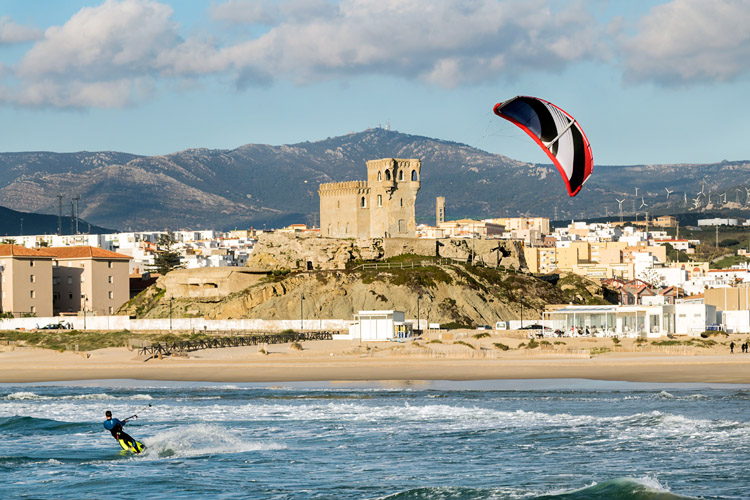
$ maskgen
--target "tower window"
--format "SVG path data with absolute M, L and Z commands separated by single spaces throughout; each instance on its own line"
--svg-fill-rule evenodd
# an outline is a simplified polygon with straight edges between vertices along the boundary
M 363 196 L 360 201 L 360 207 L 365 208 L 366 208 L 366 198 Z
M 380 171 L 378 171 L 378 173 L 377 178 L 378 182 L 382 181 L 382 175 Z
M 382 207 L 382 195 L 378 195 L 377 198 L 378 207 Z
M 399 181 L 403 181 L 404 179 L 404 174 L 402 169 L 399 173 Z
M 386 170 L 386 180 L 389 181 L 391 180 L 391 175 L 389 170 Z
M 412 170 L 411 175 L 411 180 L 413 181 L 417 181 L 418 179 L 416 170 Z

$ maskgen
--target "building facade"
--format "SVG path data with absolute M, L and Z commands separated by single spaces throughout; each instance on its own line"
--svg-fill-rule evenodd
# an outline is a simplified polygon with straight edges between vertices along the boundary
M 17 245 L 3 244 L 0 248 L 0 292 L 2 312 L 11 313 L 16 317 L 27 316 L 34 316 L 38 317 L 51 316 L 53 311 L 52 302 L 52 258 L 40 251 Z
M 415 205 L 417 194 L 420 188 L 421 162 L 416 159 L 406 159 L 386 158 L 367 162 L 367 180 L 321 184 L 318 191 L 320 198 L 320 227 L 322 236 L 336 238 L 353 238 L 416 237 Z
M 42 251 L 55 260 L 51 278 L 53 295 L 51 302 L 55 315 L 83 311 L 99 315 L 112 315 L 123 304 L 129 300 L 129 256 L 94 247 L 63 247 L 47 248 Z

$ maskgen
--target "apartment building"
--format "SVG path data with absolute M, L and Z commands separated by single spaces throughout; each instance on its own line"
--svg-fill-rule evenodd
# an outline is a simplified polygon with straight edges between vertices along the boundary
M 36 250 L 17 245 L 3 244 L 0 247 L 0 292 L 2 312 L 9 312 L 18 317 L 26 315 L 39 316 L 51 316 L 53 311 L 52 304 L 52 275 L 53 259 L 48 255 Z
M 45 248 L 40 251 L 49 256 L 53 262 L 51 281 L 52 285 L 52 306 L 55 314 L 84 311 L 100 315 L 111 315 L 124 303 L 129 299 L 129 256 L 90 246 L 62 247 Z

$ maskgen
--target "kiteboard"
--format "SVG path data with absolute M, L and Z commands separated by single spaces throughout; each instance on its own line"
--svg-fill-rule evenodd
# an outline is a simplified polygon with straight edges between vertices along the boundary
M 123 450 L 131 452 L 137 454 L 141 453 L 146 447 L 144 444 L 134 439 L 133 442 L 129 442 L 119 437 L 118 441 Z M 135 443 L 135 446 L 132 445 Z

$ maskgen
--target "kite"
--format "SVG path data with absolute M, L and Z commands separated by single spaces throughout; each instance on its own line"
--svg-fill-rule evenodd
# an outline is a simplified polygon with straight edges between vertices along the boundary
M 575 119 L 562 109 L 547 101 L 538 98 L 526 96 L 519 96 L 494 105 L 494 113 L 523 129 L 545 152 L 555 165 L 564 179 L 569 194 L 572 198 L 578 193 L 593 171 L 593 157 L 590 144 L 585 134 Z

